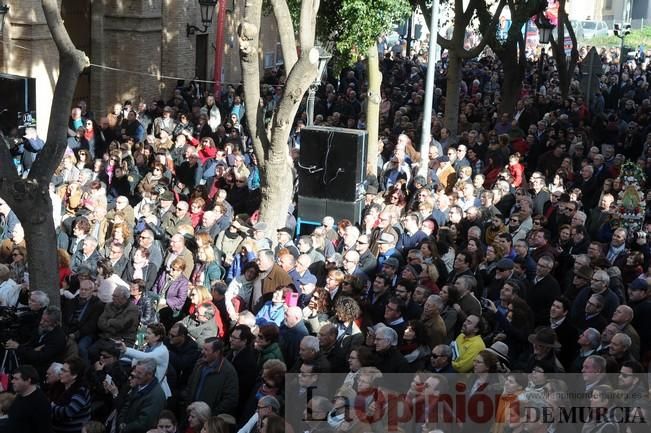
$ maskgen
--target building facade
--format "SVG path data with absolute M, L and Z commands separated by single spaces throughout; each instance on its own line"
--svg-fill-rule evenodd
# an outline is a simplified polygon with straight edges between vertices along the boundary
M 129 100 L 135 103 L 170 98 L 179 79 L 187 81 L 194 79 L 213 81 L 214 77 L 216 10 L 207 32 L 188 35 L 186 29 L 188 24 L 202 28 L 198 0 L 61 0 L 61 13 L 70 36 L 77 47 L 88 55 L 91 65 L 81 76 L 77 87 L 76 100 L 84 99 L 97 117 L 106 114 L 114 103 Z M 5 89 L 8 94 L 15 94 L 15 101 L 0 110 L 6 109 L 3 125 L 15 121 L 20 112 L 35 111 L 39 135 L 45 136 L 52 97 L 58 73 L 58 55 L 47 26 L 39 0 L 3 0 L 10 8 L 5 23 L 0 54 L 0 77 L 3 83 L 13 83 Z M 226 0 L 222 79 L 224 83 L 238 84 L 241 80 L 237 31 L 244 3 L 236 0 Z M 265 17 L 262 29 L 263 36 L 260 51 L 261 67 L 275 67 L 281 60 L 276 24 L 273 17 Z M 205 88 L 212 89 L 212 83 L 204 83 Z

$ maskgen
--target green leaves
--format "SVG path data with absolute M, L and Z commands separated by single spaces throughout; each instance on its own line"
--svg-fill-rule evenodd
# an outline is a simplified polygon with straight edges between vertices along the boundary
M 406 0 L 322 0 L 317 21 L 317 33 L 322 41 L 330 40 L 335 42 L 335 47 L 343 62 L 347 62 L 354 59 L 356 55 L 363 53 L 376 42 L 378 37 L 391 30 L 393 25 L 402 21 L 409 17 L 412 11 L 410 1 Z

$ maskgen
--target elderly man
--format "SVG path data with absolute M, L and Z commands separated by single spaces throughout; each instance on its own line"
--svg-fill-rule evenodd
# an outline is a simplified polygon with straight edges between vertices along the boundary
M 374 342 L 376 358 L 376 367 L 383 373 L 404 373 L 409 372 L 409 366 L 407 361 L 397 348 L 398 342 L 398 336 L 395 330 L 385 326 L 381 325 L 375 332 Z
M 554 267 L 554 258 L 547 256 L 543 256 L 537 260 L 536 275 L 534 279 L 534 285 L 533 289 L 528 291 L 527 296 L 527 303 L 531 306 L 534 313 L 534 322 L 536 326 L 544 326 L 548 324 L 549 314 L 550 308 L 554 300 L 561 294 L 559 285 L 557 281 L 551 274 Z
M 82 242 L 83 242 L 82 248 L 78 249 L 74 254 L 72 260 L 71 268 L 74 273 L 78 273 L 83 268 L 87 269 L 91 274 L 95 274 L 97 270 L 97 264 L 102 257 L 97 249 L 98 245 L 97 239 L 91 236 L 86 236 Z
M 177 258 L 181 258 L 185 264 L 185 268 L 183 273 L 189 280 L 191 277 L 192 271 L 194 267 L 194 261 L 192 253 L 185 247 L 185 239 L 183 235 L 177 233 L 171 237 L 169 251 L 164 262 L 167 268 L 172 268 L 172 262 Z
M 609 288 L 610 282 L 610 278 L 607 272 L 603 270 L 598 270 L 593 273 L 589 287 L 583 288 L 578 294 L 572 306 L 572 320 L 578 325 L 581 319 L 589 298 L 593 295 L 601 295 L 604 300 L 603 311 L 601 312 L 604 318 L 611 318 L 615 310 L 620 303 L 617 295 Z
M 42 314 L 38 328 L 38 335 L 24 345 L 10 339 L 5 344 L 5 349 L 14 349 L 21 364 L 28 364 L 34 366 L 42 377 L 45 377 L 45 373 L 52 362 L 62 362 L 66 354 L 66 337 L 62 325 L 61 311 L 58 307 L 52 306 L 48 306 Z
M 445 342 L 447 337 L 447 331 L 445 323 L 441 317 L 440 312 L 445 304 L 439 295 L 430 295 L 424 304 L 422 314 L 420 318 L 427 332 L 427 341 L 429 347 L 434 347 Z
M 609 347 L 608 353 L 618 365 L 618 370 L 622 366 L 624 362 L 630 361 L 634 361 L 634 359 L 630 352 L 630 349 L 632 345 L 632 341 L 630 337 L 625 334 L 620 332 L 614 335 L 611 340 Z
M 456 373 L 452 366 L 452 350 L 450 346 L 445 344 L 439 344 L 434 347 L 431 352 L 430 361 L 430 365 L 425 368 L 430 371 L 436 373 Z
M 155 376 L 156 370 L 156 362 L 151 358 L 146 358 L 138 361 L 132 371 L 129 383 L 130 387 L 122 397 L 117 400 L 122 403 L 117 408 L 116 431 L 125 432 L 145 432 L 156 427 L 158 415 L 165 407 L 166 401 L 164 391 Z
M 630 350 L 631 355 L 638 361 L 640 358 L 640 337 L 637 331 L 631 324 L 634 318 L 634 311 L 629 305 L 619 305 L 615 310 L 612 317 L 612 322 L 616 324 L 621 332 L 629 336 L 632 342 Z
M 299 250 L 294 243 L 292 239 L 292 230 L 286 227 L 277 230 L 277 239 L 278 243 L 275 248 L 275 254 L 276 256 L 281 249 L 287 249 L 294 258 L 298 258 L 300 254 Z
M 278 286 L 285 286 L 293 282 L 289 274 L 274 261 L 274 253 L 270 250 L 262 250 L 258 252 L 258 256 L 256 262 L 260 270 L 261 291 L 262 290 L 261 295 L 264 301 L 271 299 L 271 296 Z
M 294 306 L 287 309 L 284 314 L 284 320 L 280 328 L 280 338 L 279 345 L 282 351 L 286 365 L 294 366 L 297 361 L 299 353 L 299 349 L 302 339 L 309 334 L 303 318 L 302 310 L 298 307 Z
M 626 249 L 627 232 L 626 228 L 620 227 L 614 231 L 613 235 L 606 254 L 607 259 L 612 265 L 617 266 L 621 269 L 625 266 L 628 255 L 628 251 Z
M 297 373 L 301 371 L 301 366 L 305 364 L 315 365 L 320 372 L 329 372 L 331 367 L 329 362 L 324 353 L 321 352 L 319 340 L 317 337 L 309 335 L 302 338 L 299 345 L 298 357 L 290 370 L 292 372 Z
M 607 360 L 601 356 L 597 355 L 589 355 L 584 362 L 581 371 L 585 387 L 585 392 L 587 393 L 592 391 L 596 387 L 603 384 L 608 384 L 608 381 L 606 373 Z
M 84 279 L 79 282 L 79 287 L 77 295 L 71 299 L 62 297 L 63 317 L 63 322 L 64 328 L 67 334 L 76 341 L 79 348 L 80 354 L 83 358 L 88 359 L 88 349 L 95 340 L 97 333 L 97 326 L 98 320 L 104 309 L 104 304 L 96 295 L 96 287 L 94 282 L 89 279 Z
M 176 234 L 180 225 L 192 225 L 192 222 L 188 214 L 189 208 L 188 202 L 183 201 L 179 201 L 176 205 L 174 212 L 166 212 L 161 221 L 161 225 L 167 238 L 169 238 Z
M 128 347 L 134 344 L 139 323 L 139 311 L 137 306 L 130 301 L 130 292 L 129 288 L 122 286 L 117 286 L 112 295 L 112 302 L 106 304 L 103 311 L 98 320 L 98 334 L 101 339 L 115 340 L 122 339 Z
M 581 371 L 584 361 L 591 355 L 595 354 L 601 342 L 601 335 L 599 331 L 593 328 L 586 328 L 580 335 L 577 342 L 579 346 L 579 354 L 573 361 L 569 371 L 573 373 L 577 373 Z

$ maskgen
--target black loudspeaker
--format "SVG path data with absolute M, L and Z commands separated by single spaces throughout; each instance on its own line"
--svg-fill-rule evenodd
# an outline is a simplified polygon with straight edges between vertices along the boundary
M 326 216 L 331 216 L 337 221 L 343 219 L 347 219 L 354 223 L 361 222 L 362 213 L 364 206 L 364 200 L 362 199 L 355 201 L 345 201 L 322 199 L 311 197 L 306 197 L 298 195 L 298 215 L 300 219 L 304 221 L 319 222 Z
M 358 187 L 363 181 L 365 177 L 365 172 L 367 145 L 367 132 L 360 130 L 313 126 L 303 128 L 301 132 L 301 143 L 299 163 L 299 195 L 306 197 L 323 198 L 344 201 L 355 201 L 358 197 Z
M 301 132 L 301 145 L 298 169 L 299 178 L 298 199 L 298 218 L 309 221 L 320 221 L 325 216 L 331 216 L 337 220 L 345 218 L 355 222 L 360 222 L 363 205 L 363 197 L 360 193 L 360 186 L 364 180 L 367 154 L 367 131 L 338 128 L 313 126 L 303 128 Z

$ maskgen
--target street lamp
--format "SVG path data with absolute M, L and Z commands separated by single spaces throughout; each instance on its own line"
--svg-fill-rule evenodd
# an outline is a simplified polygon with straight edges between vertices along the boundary
M 186 29 L 187 37 L 189 37 L 197 32 L 202 33 L 207 32 L 208 28 L 212 22 L 213 13 L 216 6 L 219 0 L 198 0 L 200 8 L 201 17 L 201 21 L 204 27 L 202 29 L 193 25 L 186 24 Z
M 4 4 L 0 4 L 0 36 L 3 34 L 5 17 L 7 14 L 9 10 L 9 6 Z
M 624 47 L 624 41 L 626 37 L 631 33 L 631 24 L 622 24 L 616 23 L 614 25 L 613 34 L 620 39 L 620 50 L 619 73 L 619 78 L 618 82 L 621 87 L 621 81 L 623 69 L 623 63 L 625 62 Z
M 538 28 L 539 32 L 539 42 L 544 45 L 548 44 L 551 38 L 552 32 L 555 27 L 547 17 L 542 13 L 537 15 L 535 23 Z
M 317 46 L 319 53 L 319 58 L 317 68 L 317 73 L 315 79 L 310 86 L 308 91 L 307 110 L 307 126 L 312 126 L 314 119 L 314 111 L 315 95 L 317 90 L 320 85 L 326 69 L 327 64 L 332 56 L 331 54 L 321 47 Z

